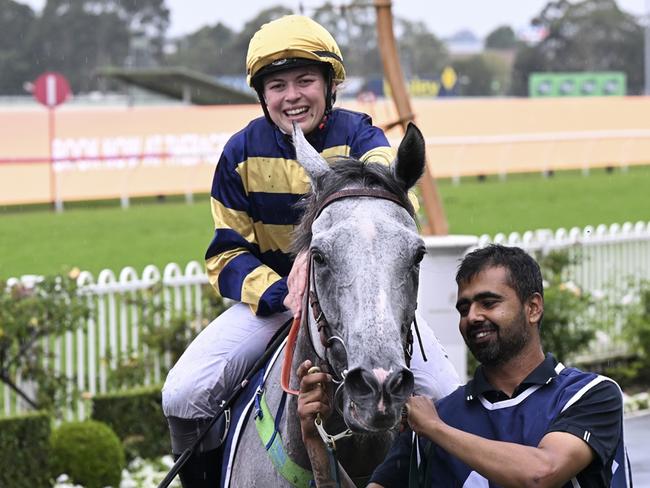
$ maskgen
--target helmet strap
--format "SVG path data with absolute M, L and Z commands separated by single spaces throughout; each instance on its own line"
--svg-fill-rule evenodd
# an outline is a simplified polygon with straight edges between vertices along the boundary
M 263 88 L 259 87 L 261 88 L 256 88 L 256 90 L 260 104 L 263 110 L 264 115 L 266 119 L 271 125 L 275 125 L 275 122 L 271 119 L 263 93 Z
M 333 70 L 330 66 L 330 68 L 324 71 L 326 85 L 325 102 L 325 110 L 324 114 L 323 121 L 325 121 L 331 112 L 333 108 L 334 103 L 336 99 L 336 94 L 332 91 L 333 79 Z

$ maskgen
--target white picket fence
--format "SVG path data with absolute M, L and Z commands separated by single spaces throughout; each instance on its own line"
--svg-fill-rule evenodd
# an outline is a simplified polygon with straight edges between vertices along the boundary
M 70 392 L 73 384 L 87 398 L 99 393 L 105 393 L 109 390 L 108 383 L 109 370 L 116 368 L 119 360 L 131 354 L 147 354 L 146 345 L 140 343 L 140 312 L 138 304 L 133 302 L 137 292 L 148 289 L 155 285 L 162 285 L 162 293 L 155 296 L 165 307 L 160 321 L 162 326 L 174 313 L 183 312 L 199 316 L 201 312 L 202 286 L 208 282 L 203 264 L 193 261 L 183 269 L 176 263 L 167 264 L 162 272 L 153 265 L 146 266 L 140 277 L 133 267 L 124 268 L 117 277 L 113 271 L 106 269 L 100 272 L 96 281 L 91 273 L 84 271 L 77 277 L 77 284 L 87 297 L 92 312 L 88 321 L 75 331 L 43 344 L 46 352 L 53 352 L 54 360 L 44 359 L 45 364 L 58 373 L 63 373 L 71 379 Z M 0 396 L 6 415 L 28 410 L 28 406 L 4 384 Z M 170 356 L 154 357 L 154 366 L 144 379 L 144 385 L 161 383 L 160 364 L 170 368 Z M 68 409 L 67 418 L 84 418 L 87 414 L 87 402 L 81 399 Z M 27 286 L 39 278 L 31 275 L 20 278 Z M 17 383 L 33 393 L 32 389 L 18 378 Z M 7 281 L 9 286 L 19 280 L 13 278 Z
M 90 319 L 74 333 L 69 333 L 51 342 L 55 358 L 49 366 L 73 379 L 79 391 L 86 392 L 86 396 L 107 392 L 109 371 L 116 367 L 118 358 L 135 353 L 146 353 L 146 347 L 140 343 L 139 307 L 130 300 L 139 291 L 147 289 L 154 285 L 162 285 L 161 299 L 165 306 L 165 316 L 161 318 L 161 327 L 171 315 L 180 311 L 197 315 L 201 313 L 202 286 L 208 282 L 202 264 L 192 261 L 183 269 L 175 263 L 167 264 L 162 273 L 154 266 L 147 266 L 140 277 L 134 268 L 124 268 L 117 277 L 110 269 L 100 272 L 95 282 L 92 274 L 83 271 L 78 278 L 78 284 L 87 294 L 93 313 Z M 545 230 L 480 237 L 478 245 L 483 246 L 491 242 L 520 246 L 530 252 L 547 252 L 558 249 L 565 249 L 579 262 L 567 270 L 567 280 L 596 295 L 607 294 L 607 300 L 624 300 L 629 290 L 628 283 L 650 278 L 650 222 L 639 222 L 635 224 L 630 223 L 552 231 Z M 620 325 L 613 320 L 610 328 L 602 333 L 610 339 L 594 345 L 593 355 L 616 354 L 625 346 L 616 340 Z M 0 392 L 5 416 L 26 410 L 27 406 L 5 386 Z M 156 358 L 157 364 L 144 380 L 145 384 L 158 384 L 162 381 L 159 365 L 169 368 L 169 357 Z M 84 418 L 88 414 L 86 404 L 82 399 L 68 411 L 68 417 Z M 36 277 L 30 276 L 20 278 L 28 282 Z M 19 280 L 11 279 L 9 285 Z

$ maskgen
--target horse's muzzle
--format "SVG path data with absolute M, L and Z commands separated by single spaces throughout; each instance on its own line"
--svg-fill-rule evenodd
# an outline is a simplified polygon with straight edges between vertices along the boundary
M 387 430 L 395 426 L 400 419 L 401 409 L 413 390 L 414 386 L 414 378 L 412 372 L 406 368 L 401 368 L 383 375 L 379 375 L 372 371 L 360 367 L 350 370 L 345 378 L 344 393 L 344 417 L 348 425 L 353 431 L 362 432 L 374 432 Z

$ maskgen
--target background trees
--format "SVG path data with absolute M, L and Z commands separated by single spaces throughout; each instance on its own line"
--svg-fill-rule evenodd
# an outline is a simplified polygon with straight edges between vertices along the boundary
M 10 0 L 0 0 L 0 74 L 0 93 L 9 94 L 20 94 L 23 90 L 23 82 L 29 79 L 34 71 L 30 61 L 25 56 L 25 52 L 29 50 L 32 41 L 31 37 L 32 27 L 36 20 L 35 14 L 30 7 Z
M 74 92 L 86 92 L 97 88 L 99 83 L 94 73 L 96 68 L 108 65 L 155 64 L 162 58 L 166 32 L 169 22 L 169 12 L 163 0 L 48 0 L 41 14 L 37 16 L 31 8 L 11 0 L 0 0 L 0 65 L 3 75 L 0 79 L 0 89 L 4 93 L 18 94 L 23 92 L 23 83 L 34 79 L 37 74 L 47 70 L 62 71 L 69 80 Z
M 24 94 L 23 84 L 45 70 L 61 70 L 70 80 L 74 92 L 87 92 L 102 87 L 95 75 L 96 68 L 108 65 L 134 67 L 161 65 L 185 66 L 208 74 L 244 76 L 246 51 L 250 37 L 263 23 L 292 12 L 279 4 L 253 15 L 239 32 L 221 23 L 205 27 L 177 39 L 167 39 L 169 13 L 164 0 L 48 0 L 42 12 L 37 14 L 29 7 L 12 0 L 0 0 L 0 94 Z M 437 78 L 445 66 L 452 65 L 459 73 L 459 93 L 466 96 L 527 95 L 529 74 L 538 71 L 622 71 L 627 74 L 629 94 L 641 93 L 643 86 L 643 30 L 637 19 L 619 9 L 615 0 L 550 0 L 530 22 L 544 34 L 539 41 L 521 41 L 511 26 L 501 25 L 489 34 L 484 42 L 486 50 L 500 55 L 481 53 L 467 57 L 450 53 L 445 43 L 422 23 L 395 18 L 395 30 L 405 76 L 428 79 Z M 374 8 L 364 0 L 353 0 L 343 8 L 326 1 L 318 9 L 306 12 L 329 29 L 340 44 L 349 74 L 367 78 L 380 78 L 383 72 L 377 45 Z
M 495 49 L 499 50 L 508 49 L 514 49 L 517 45 L 517 41 L 515 33 L 511 26 L 505 25 L 497 28 L 486 37 L 485 46 L 488 49 Z
M 528 75 L 534 71 L 622 71 L 627 74 L 628 94 L 641 94 L 643 86 L 643 30 L 635 18 L 619 9 L 615 0 L 584 0 L 573 4 L 567 0 L 558 0 L 549 2 L 531 23 L 546 30 L 548 35 L 536 45 L 521 47 L 514 63 L 512 77 L 512 94 L 526 96 Z

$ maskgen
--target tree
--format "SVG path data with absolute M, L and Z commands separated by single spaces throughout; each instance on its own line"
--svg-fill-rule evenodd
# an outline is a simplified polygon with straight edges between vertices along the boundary
M 203 27 L 195 32 L 181 38 L 176 43 L 177 47 L 176 52 L 167 56 L 164 64 L 176 66 L 181 65 L 199 71 L 215 75 L 229 72 L 233 64 L 238 64 L 238 57 L 240 53 L 234 53 L 231 47 L 236 33 L 222 23 L 216 25 Z
M 177 51 L 167 56 L 164 62 L 168 65 L 176 65 L 185 66 L 214 75 L 245 75 L 245 60 L 250 39 L 255 32 L 264 24 L 279 17 L 292 13 L 288 8 L 280 6 L 276 6 L 261 11 L 256 16 L 246 23 L 241 32 L 235 32 L 223 24 L 219 23 L 211 27 L 204 27 L 191 34 L 180 38 L 177 42 Z
M 353 76 L 374 77 L 381 76 L 383 69 L 381 58 L 377 45 L 376 22 L 376 16 L 375 9 L 367 2 L 363 0 L 354 0 L 344 7 L 336 7 L 328 2 L 314 12 L 313 18 L 327 29 L 336 40 L 342 52 L 347 74 Z
M 437 78 L 449 61 L 449 54 L 443 42 L 430 32 L 423 22 L 413 22 L 397 18 L 396 23 L 400 58 L 404 72 L 408 76 L 415 76 L 428 79 Z
M 503 50 L 516 48 L 517 44 L 517 40 L 514 31 L 510 26 L 505 25 L 497 28 L 488 35 L 485 42 L 485 48 L 490 49 Z
M 455 70 L 459 78 L 459 95 L 464 96 L 489 96 L 502 95 L 507 92 L 507 84 L 509 73 L 508 63 L 502 58 L 497 55 L 488 53 L 484 53 L 464 58 L 460 58 L 453 61 L 452 66 Z
M 68 78 L 74 92 L 88 92 L 96 87 L 94 71 L 98 66 L 111 65 L 122 66 L 128 54 L 130 37 L 128 27 L 115 12 L 97 12 L 87 9 L 84 1 L 48 0 L 41 16 L 36 23 L 35 46 L 32 61 L 41 71 L 52 70 L 61 72 Z
M 23 83 L 34 78 L 34 69 L 29 62 L 28 53 L 33 42 L 32 37 L 33 26 L 36 20 L 35 12 L 28 6 L 18 3 L 12 0 L 0 0 L 0 74 L 0 93 L 9 94 L 24 94 Z
M 91 1 L 85 0 L 94 8 L 106 6 L 107 11 L 115 11 L 124 22 L 128 25 L 131 36 L 145 39 L 150 54 L 156 62 L 161 62 L 163 54 L 166 32 L 169 25 L 169 10 L 165 4 L 165 0 L 99 0 Z
M 252 19 L 245 24 L 241 32 L 237 33 L 233 39 L 229 49 L 232 63 L 227 66 L 228 70 L 224 73 L 231 74 L 244 74 L 246 71 L 245 60 L 250 40 L 254 34 L 264 24 L 281 17 L 292 13 L 292 11 L 282 6 L 278 5 L 261 11 Z
M 178 40 L 176 52 L 166 57 L 165 63 L 169 65 L 183 65 L 215 75 L 242 75 L 245 71 L 245 57 L 250 39 L 262 24 L 294 12 L 282 6 L 275 6 L 260 12 L 246 24 L 240 32 L 234 32 L 222 24 L 203 28 Z M 379 51 L 377 47 L 376 10 L 364 0 L 353 0 L 350 4 L 340 7 L 327 2 L 308 14 L 325 27 L 336 40 L 341 50 L 348 75 L 356 76 L 379 77 L 384 73 Z M 396 30 L 402 63 L 409 75 L 427 78 L 437 77 L 448 61 L 449 56 L 443 43 L 427 29 L 424 23 L 396 19 Z
M 76 284 L 76 276 L 79 270 L 73 270 L 68 277 L 47 277 L 29 287 L 19 283 L 9 286 L 4 282 L 0 282 L 0 381 L 9 387 L 28 404 L 35 409 L 54 409 L 65 404 L 66 385 L 68 381 L 64 373 L 58 372 L 46 364 L 55 357 L 45 344 L 78 328 L 89 315 L 89 309 L 85 297 L 80 294 Z M 36 395 L 32 393 L 30 385 L 36 385 Z M 19 376 L 22 380 L 22 387 L 17 380 Z
M 584 0 L 574 4 L 566 0 L 558 0 L 549 2 L 533 21 L 533 25 L 545 29 L 549 34 L 538 44 L 528 48 L 524 47 L 518 52 L 513 72 L 512 90 L 515 95 L 527 95 L 527 76 L 534 71 L 622 71 L 626 73 L 628 82 L 628 92 L 632 94 L 641 93 L 643 88 L 643 74 L 639 67 L 643 65 L 643 30 L 634 17 L 620 10 L 614 0 Z
M 48 0 L 41 16 L 34 25 L 34 47 L 30 61 L 38 67 L 38 71 L 51 70 L 60 71 L 68 77 L 75 92 L 86 92 L 97 88 L 97 81 L 94 74 L 96 68 L 108 65 L 122 66 L 126 64 L 129 54 L 134 55 L 132 48 L 137 45 L 144 49 L 154 62 L 161 58 L 165 34 L 169 21 L 169 12 L 164 5 L 164 0 Z

